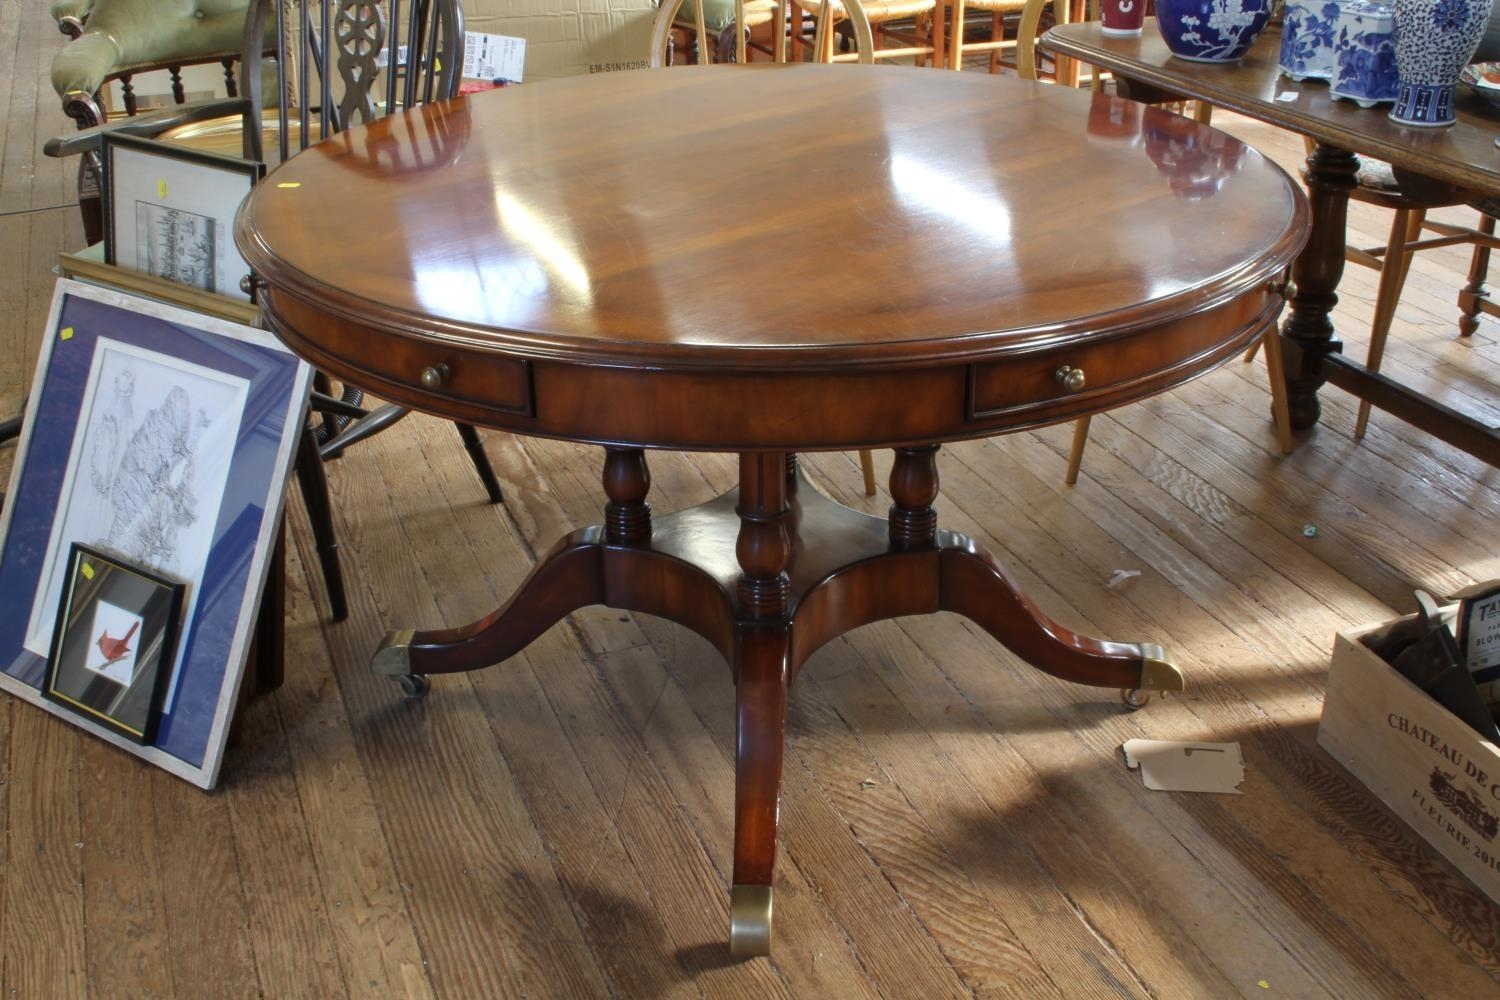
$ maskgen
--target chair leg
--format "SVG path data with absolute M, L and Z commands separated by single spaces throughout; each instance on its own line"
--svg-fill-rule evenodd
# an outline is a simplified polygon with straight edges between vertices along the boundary
M 1382 265 L 1366 367 L 1373 372 L 1379 371 L 1389 330 L 1413 254 L 1404 246 L 1418 238 L 1425 215 L 1424 209 L 1400 209 L 1395 212 Z M 1368 401 L 1361 401 L 1353 434 L 1355 440 L 1362 439 L 1367 429 L 1371 406 Z
M 1076 484 L 1085 447 L 1087 442 L 1091 421 L 1091 416 L 1084 416 L 1075 421 L 1073 439 L 1069 455 L 1065 483 L 1070 486 Z
M 296 456 L 297 479 L 307 510 L 329 599 L 332 621 L 343 621 L 348 615 L 346 596 L 332 517 L 331 505 L 326 475 L 313 428 L 309 425 L 304 427 Z
M 864 449 L 858 451 L 863 478 L 866 496 L 875 496 L 877 491 L 876 477 L 872 451 Z
M 1288 454 L 1293 450 L 1292 434 L 1283 357 L 1278 330 L 1273 324 L 1261 339 L 1265 347 L 1268 378 L 1272 399 L 1272 409 L 1278 443 L 1282 454 Z
M 1003 42 L 1004 32 L 1003 18 L 1000 13 L 996 12 L 992 14 L 992 30 L 991 39 L 992 43 L 996 43 L 996 47 L 991 50 L 989 66 L 989 74 L 994 75 L 1000 74 L 1000 56 L 1001 50 L 998 43 Z
M 1458 323 L 1461 336 L 1471 336 L 1477 328 L 1481 301 L 1487 297 L 1486 282 L 1491 250 L 1487 243 L 1481 242 L 1476 244 L 1471 260 L 1467 286 L 1460 293 L 1458 303 L 1462 312 Z M 1482 213 L 1477 230 L 1485 236 L 1494 236 L 1496 225 L 1496 217 Z
M 951 35 L 946 55 L 948 67 L 952 70 L 959 71 L 963 70 L 963 39 L 965 27 L 965 12 L 962 0 L 953 0 L 953 17 L 951 27 Z
M 491 502 L 496 504 L 503 503 L 504 499 L 499 482 L 490 463 L 477 430 L 474 426 L 462 422 L 455 425 Z
M 1262 344 L 1262 340 L 1257 340 L 1250 345 L 1242 359 L 1243 363 L 1248 364 L 1253 362 Z

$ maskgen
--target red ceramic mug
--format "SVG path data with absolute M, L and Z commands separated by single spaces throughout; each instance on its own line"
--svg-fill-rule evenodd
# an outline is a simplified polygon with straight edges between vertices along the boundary
M 1102 0 L 1101 9 L 1101 29 L 1103 34 L 1118 36 L 1135 36 L 1141 34 L 1146 10 L 1147 0 Z

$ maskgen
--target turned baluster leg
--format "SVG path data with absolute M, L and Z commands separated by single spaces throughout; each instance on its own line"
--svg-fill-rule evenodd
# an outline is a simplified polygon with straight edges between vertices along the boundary
M 228 97 L 233 98 L 238 97 L 238 92 L 235 68 L 235 62 L 233 58 L 226 58 L 220 61 L 224 71 L 226 93 Z
M 738 586 L 740 621 L 735 641 L 736 705 L 736 792 L 730 940 L 731 953 L 744 957 L 769 954 L 772 911 L 772 887 L 789 674 L 790 635 L 787 622 L 791 542 L 787 531 L 788 481 L 795 466 L 784 453 L 742 454 L 740 461 L 740 530 L 735 548 L 742 573 Z
M 1351 152 L 1320 144 L 1309 157 L 1306 179 L 1312 211 L 1311 227 L 1307 245 L 1293 264 L 1292 272 L 1297 289 L 1283 333 L 1299 350 L 1287 367 L 1288 404 L 1293 428 L 1304 429 L 1317 422 L 1321 412 L 1316 393 L 1322 382 L 1321 365 L 1324 355 L 1341 352 L 1343 346 L 1336 340 L 1330 315 L 1337 302 L 1336 289 L 1343 272 L 1348 197 L 1356 185 L 1357 160 Z
M 652 531 L 650 507 L 646 500 L 650 487 L 650 473 L 643 448 L 607 448 L 603 474 L 603 486 L 608 499 L 605 509 L 605 528 L 607 540 L 612 543 L 642 543 L 650 538 Z
M 127 116 L 136 116 L 138 107 L 131 74 L 122 74 L 117 78 L 120 83 L 124 108 Z
M 894 448 L 894 458 L 889 484 L 893 502 L 889 510 L 889 538 L 894 549 L 930 548 L 935 542 L 937 515 L 932 505 L 938 495 L 938 480 L 936 458 L 939 446 L 934 444 L 910 448 Z
M 181 67 L 177 66 L 170 66 L 168 69 L 174 103 L 181 104 L 185 102 L 185 90 L 181 75 Z

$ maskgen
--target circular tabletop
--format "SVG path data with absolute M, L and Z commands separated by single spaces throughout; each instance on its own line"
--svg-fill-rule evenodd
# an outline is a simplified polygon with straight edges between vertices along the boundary
M 669 421 L 733 422 L 722 379 L 748 375 L 758 391 L 796 395 L 794 380 L 809 376 L 839 397 L 895 390 L 922 371 L 942 369 L 964 382 L 950 413 L 938 398 L 905 401 L 934 411 L 928 418 L 860 429 L 845 419 L 799 444 L 823 447 L 981 434 L 1112 406 L 1192 377 L 1259 334 L 1279 305 L 1270 286 L 1300 248 L 1308 221 L 1305 199 L 1281 169 L 1233 138 L 1175 115 L 1111 98 L 1000 77 L 895 67 L 761 64 L 618 73 L 506 88 L 418 109 L 334 136 L 292 159 L 259 185 L 240 212 L 235 239 L 262 286 L 266 315 L 281 337 L 317 364 L 420 409 L 535 433 L 666 445 L 746 447 L 774 444 L 743 427 L 665 434 Z M 601 390 L 642 396 L 611 402 L 610 410 L 660 409 L 667 389 L 677 411 L 632 423 L 565 413 Z M 1052 362 L 1082 351 L 1093 361 L 1092 383 L 1062 399 L 1049 389 Z M 1036 384 L 1016 395 L 1014 376 Z

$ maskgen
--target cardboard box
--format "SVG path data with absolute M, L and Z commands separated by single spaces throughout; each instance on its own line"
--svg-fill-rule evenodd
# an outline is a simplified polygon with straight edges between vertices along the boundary
M 1359 637 L 1382 626 L 1373 625 L 1337 635 L 1317 742 L 1491 898 L 1500 903 L 1500 749 L 1453 715 L 1359 642 Z
M 657 7 L 649 0 L 466 0 L 464 6 L 466 31 L 517 37 L 526 40 L 523 83 L 574 75 L 648 67 L 651 27 Z

